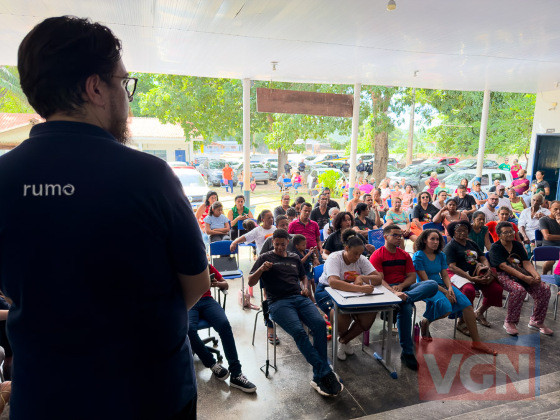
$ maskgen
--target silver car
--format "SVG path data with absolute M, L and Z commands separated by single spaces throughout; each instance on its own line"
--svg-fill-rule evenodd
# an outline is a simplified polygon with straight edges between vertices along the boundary
M 269 169 L 266 165 L 259 163 L 251 163 L 250 168 L 251 172 L 255 179 L 255 182 L 263 182 L 264 184 L 268 184 L 270 177 L 270 173 Z M 243 169 L 243 162 L 234 168 L 236 179 Z

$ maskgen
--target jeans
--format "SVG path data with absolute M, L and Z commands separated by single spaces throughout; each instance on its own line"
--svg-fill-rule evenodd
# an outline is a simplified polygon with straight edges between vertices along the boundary
M 228 186 L 231 190 L 231 194 L 232 193 L 234 192 L 233 187 L 234 189 L 233 184 L 233 180 L 227 180 L 227 183 L 225 187 L 227 193 L 228 191 Z
M 408 297 L 406 301 L 401 302 L 399 306 L 399 310 L 397 314 L 397 326 L 399 334 L 400 345 L 404 354 L 414 354 L 414 348 L 411 335 L 412 333 L 412 325 L 413 303 L 434 296 L 438 290 L 438 285 L 436 281 L 432 280 L 428 280 L 410 285 L 404 292 Z
M 223 309 L 216 300 L 211 297 L 204 297 L 197 302 L 189 311 L 189 329 L 188 334 L 192 349 L 198 356 L 204 366 L 210 368 L 216 363 L 214 356 L 205 346 L 198 334 L 197 330 L 199 319 L 203 319 L 209 323 L 215 331 L 219 334 L 232 377 L 238 377 L 241 373 L 241 368 L 231 327 L 229 322 Z
M 331 372 L 327 356 L 327 348 L 326 325 L 325 321 L 321 316 L 311 300 L 301 295 L 295 295 L 275 301 L 270 304 L 270 317 L 293 338 L 298 348 L 308 362 L 313 368 L 313 380 L 316 382 L 321 378 Z M 311 344 L 307 335 L 302 325 L 302 322 L 310 329 L 313 336 L 313 345 Z

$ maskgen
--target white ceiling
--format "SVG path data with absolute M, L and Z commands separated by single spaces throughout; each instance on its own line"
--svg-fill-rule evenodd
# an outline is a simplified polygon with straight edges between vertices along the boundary
M 68 14 L 90 18 L 108 25 L 123 41 L 125 66 L 131 71 L 181 74 L 203 76 L 302 82 L 355 83 L 453 89 L 528 92 L 554 90 L 560 80 L 560 0 L 397 0 L 397 10 L 390 12 L 386 10 L 387 0 L 71 0 L 0 0 L 0 64 L 15 65 L 19 42 L 32 27 L 46 17 Z M 278 61 L 278 71 L 272 71 L 271 61 Z

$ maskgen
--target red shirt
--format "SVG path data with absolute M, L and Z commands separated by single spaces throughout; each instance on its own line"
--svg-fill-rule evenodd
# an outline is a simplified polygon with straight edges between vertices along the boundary
M 288 233 L 293 234 L 300 234 L 306 237 L 306 246 L 309 250 L 309 248 L 317 246 L 317 242 L 320 237 L 319 228 L 318 224 L 314 220 L 309 220 L 306 226 L 298 219 L 294 219 L 289 225 L 288 229 Z
M 494 242 L 495 242 L 499 241 L 499 237 L 496 230 L 496 227 L 498 223 L 499 222 L 494 221 L 486 223 L 487 228 L 488 226 L 488 231 L 492 238 Z M 511 223 L 513 229 L 517 238 L 518 229 L 517 225 L 513 223 Z
M 370 257 L 370 261 L 376 270 L 383 273 L 385 281 L 390 285 L 402 283 L 406 278 L 407 274 L 416 272 L 410 255 L 405 251 L 399 248 L 397 248 L 395 253 L 393 254 L 387 250 L 388 249 L 384 246 L 375 251 Z
M 209 270 L 210 270 L 210 274 L 215 274 L 215 280 L 217 281 L 221 281 L 224 279 L 223 278 L 219 272 L 210 264 L 208 264 Z M 208 291 L 200 298 L 208 297 L 212 297 L 211 290 L 212 289 L 208 289 Z

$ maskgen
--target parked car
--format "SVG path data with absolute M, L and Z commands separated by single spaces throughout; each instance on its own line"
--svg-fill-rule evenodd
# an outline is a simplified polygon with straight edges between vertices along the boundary
M 438 178 L 444 178 L 454 171 L 447 165 L 441 165 L 437 164 L 435 165 L 423 165 L 409 166 L 395 173 L 394 176 L 390 177 L 391 181 L 395 181 L 399 182 L 401 178 L 405 178 L 407 184 L 410 184 L 412 188 L 418 191 L 423 189 L 425 180 L 429 178 L 432 172 L 436 172 L 438 174 Z
M 263 182 L 264 184 L 268 184 L 270 177 L 269 170 L 267 166 L 261 163 L 250 163 L 250 168 L 256 182 Z M 236 167 L 234 168 L 235 178 L 237 179 L 238 174 L 243 170 L 243 163 L 241 163 Z
M 269 179 L 274 181 L 277 179 L 278 175 L 278 166 L 277 162 L 270 162 L 266 164 L 266 165 L 269 171 Z
M 388 164 L 395 166 L 393 167 L 398 167 L 399 165 L 398 161 L 394 158 L 389 157 L 388 160 Z M 371 158 L 366 160 L 367 159 L 362 158 L 364 163 L 366 164 L 371 162 L 372 164 L 374 160 L 374 156 L 372 155 L 368 155 L 372 157 Z M 359 158 L 358 161 L 359 163 Z
M 459 158 L 453 157 L 436 157 L 427 159 L 423 162 L 421 163 L 426 164 L 442 164 L 449 165 L 449 166 L 457 164 L 459 162 Z
M 232 164 L 221 159 L 214 160 L 208 160 L 203 163 L 197 168 L 200 173 L 206 178 L 208 184 L 215 186 L 221 186 L 223 177 L 222 171 L 226 163 Z M 234 177 L 233 182 L 235 187 L 237 184 L 237 179 L 238 178 Z
M 388 164 L 387 167 L 387 171 L 386 176 L 390 178 L 394 176 L 400 169 L 394 165 Z
M 476 169 L 477 165 L 477 159 L 466 159 L 454 165 L 454 169 L 457 170 Z M 491 160 L 484 160 L 483 163 L 483 169 L 497 169 L 499 165 L 497 161 Z
M 481 180 L 481 189 L 488 193 L 489 188 L 492 186 L 495 180 L 499 180 L 501 185 L 503 185 L 507 187 L 510 186 L 513 180 L 511 173 L 508 171 L 504 171 L 496 169 L 483 169 Z M 458 171 L 449 175 L 445 178 L 446 186 L 454 191 L 457 187 L 462 179 L 467 179 L 469 182 L 469 188 L 471 188 L 472 182 L 476 176 L 476 169 L 469 169 L 467 170 Z
M 196 169 L 182 168 L 173 168 L 173 172 L 177 175 L 182 185 L 184 192 L 191 204 L 193 210 L 196 210 L 198 206 L 202 205 L 209 190 L 206 182 L 200 173 Z
M 190 165 L 187 163 L 183 161 L 168 161 L 167 163 L 173 168 L 186 168 L 195 169 L 195 167 Z

